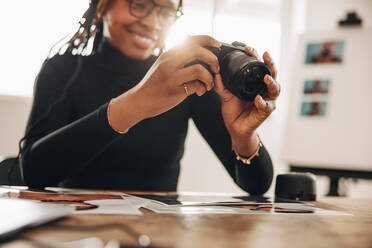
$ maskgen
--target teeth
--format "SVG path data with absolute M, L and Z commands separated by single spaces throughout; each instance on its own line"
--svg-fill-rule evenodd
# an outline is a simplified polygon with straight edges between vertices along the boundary
M 142 36 L 140 36 L 136 34 L 135 33 L 135 37 L 139 40 L 144 43 L 151 44 L 153 43 L 153 40 L 150 38 Z

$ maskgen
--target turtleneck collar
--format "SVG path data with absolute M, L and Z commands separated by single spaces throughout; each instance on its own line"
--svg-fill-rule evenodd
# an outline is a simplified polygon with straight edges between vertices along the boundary
M 103 37 L 97 49 L 96 55 L 99 59 L 99 64 L 109 71 L 120 74 L 132 75 L 134 76 L 140 74 L 146 73 L 150 68 L 157 58 L 157 57 L 151 55 L 148 59 L 144 60 L 135 59 L 131 58 L 124 54 L 119 50 L 108 42 L 109 41 L 104 38 Z

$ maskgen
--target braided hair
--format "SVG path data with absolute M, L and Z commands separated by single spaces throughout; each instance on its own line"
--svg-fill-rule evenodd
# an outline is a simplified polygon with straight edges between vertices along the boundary
M 90 54 L 95 52 L 101 39 L 103 35 L 103 27 L 102 18 L 104 14 L 110 6 L 112 4 L 112 0 L 90 0 L 88 9 L 85 12 L 80 20 L 78 29 L 72 36 L 68 41 L 61 45 L 58 51 L 59 54 L 86 55 Z M 93 42 L 91 47 L 89 47 L 90 42 Z

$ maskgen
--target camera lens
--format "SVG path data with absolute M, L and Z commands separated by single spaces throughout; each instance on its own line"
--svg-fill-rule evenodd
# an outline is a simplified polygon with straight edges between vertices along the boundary
M 225 87 L 227 89 L 241 100 L 250 102 L 254 100 L 255 96 L 259 93 L 262 97 L 266 93 L 267 87 L 264 81 L 265 74 L 271 75 L 270 71 L 264 63 L 246 53 L 244 49 L 245 44 L 239 42 L 235 42 L 231 45 L 224 43 L 223 42 L 221 48 L 211 47 L 205 47 L 217 56 L 219 61 L 222 80 Z M 208 65 L 198 59 L 185 65 L 185 67 L 196 64 L 200 64 L 206 68 L 212 75 L 213 73 Z
M 225 54 L 220 60 L 221 74 L 224 85 L 227 89 L 240 99 L 244 101 L 253 101 L 257 94 L 264 95 L 267 90 L 266 85 L 263 80 L 266 74 L 272 75 L 266 65 L 258 60 L 254 57 L 249 55 L 243 51 L 238 49 L 235 49 Z

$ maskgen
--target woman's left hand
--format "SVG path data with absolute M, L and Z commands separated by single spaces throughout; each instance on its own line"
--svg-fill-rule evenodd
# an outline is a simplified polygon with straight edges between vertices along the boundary
M 215 90 L 220 96 L 222 100 L 222 114 L 226 127 L 230 134 L 234 150 L 239 154 L 243 156 L 249 156 L 253 154 L 258 145 L 258 141 L 256 135 L 256 130 L 275 109 L 277 107 L 275 102 L 280 93 L 280 86 L 276 81 L 277 71 L 274 63 L 268 52 L 264 52 L 263 57 L 264 62 L 268 67 L 272 75 L 273 76 L 267 75 L 264 77 L 264 81 L 268 89 L 266 94 L 262 97 L 259 95 L 256 96 L 253 102 L 248 102 L 242 101 L 224 87 L 220 74 L 215 75 Z M 256 51 L 250 47 L 245 47 L 245 51 L 250 55 L 255 57 L 260 60 Z

